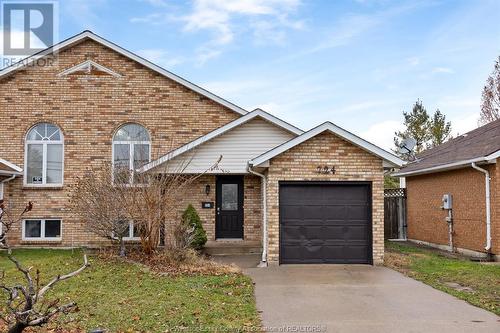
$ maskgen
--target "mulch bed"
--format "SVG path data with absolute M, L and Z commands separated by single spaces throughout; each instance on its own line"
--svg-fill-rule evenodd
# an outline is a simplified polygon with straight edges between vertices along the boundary
M 121 258 L 114 255 L 114 260 L 118 259 L 130 261 L 134 263 L 142 265 L 153 272 L 163 275 L 174 276 L 178 276 L 209 275 L 216 276 L 232 274 L 241 274 L 241 269 L 234 265 L 224 265 L 210 260 L 192 250 L 176 254 L 166 250 L 160 250 L 150 255 L 146 255 L 139 250 L 133 250 L 128 252 L 126 258 Z

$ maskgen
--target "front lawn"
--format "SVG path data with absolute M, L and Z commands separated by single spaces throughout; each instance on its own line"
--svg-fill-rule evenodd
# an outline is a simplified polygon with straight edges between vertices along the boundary
M 121 261 L 92 257 L 88 259 L 92 265 L 78 276 L 60 283 L 46 297 L 51 298 L 61 298 L 62 302 L 70 299 L 78 303 L 79 311 L 59 318 L 57 324 L 50 326 L 86 331 L 97 327 L 107 329 L 107 332 L 160 332 L 180 330 L 191 331 L 227 330 L 228 328 L 259 327 L 259 321 L 253 294 L 253 286 L 250 278 L 240 274 L 232 274 L 204 276 L 183 276 L 174 278 L 151 272 L 140 266 Z M 80 251 L 63 250 L 17 250 L 13 253 L 26 266 L 34 266 L 42 271 L 42 283 L 60 273 L 66 273 L 80 266 L 82 262 L 82 255 Z M 6 270 L 6 280 L 11 281 L 20 276 L 4 253 L 0 253 L 0 270 Z M 0 311 L 3 311 L 5 296 L 0 294 Z
M 493 263 L 480 263 L 461 258 L 452 258 L 435 251 L 407 244 L 386 242 L 385 262 L 386 266 L 401 272 L 415 279 L 423 282 L 435 288 L 448 293 L 479 307 L 500 315 L 500 265 Z

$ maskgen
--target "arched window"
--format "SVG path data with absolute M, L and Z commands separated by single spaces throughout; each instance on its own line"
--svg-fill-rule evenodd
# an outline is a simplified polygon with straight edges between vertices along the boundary
M 122 126 L 118 129 L 113 138 L 113 162 L 114 178 L 116 182 L 123 183 L 134 183 L 134 171 L 150 161 L 150 147 L 151 143 L 148 131 L 143 126 L 136 124 L 130 123 Z
M 25 158 L 25 184 L 29 185 L 52 186 L 62 186 L 63 182 L 63 162 L 64 158 L 63 141 L 63 135 L 61 131 L 56 125 L 48 123 L 39 123 L 29 130 L 26 137 Z

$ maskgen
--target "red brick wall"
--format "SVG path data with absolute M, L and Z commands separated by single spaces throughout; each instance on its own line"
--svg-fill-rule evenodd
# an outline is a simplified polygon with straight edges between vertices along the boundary
M 24 140 L 28 129 L 38 122 L 49 122 L 57 124 L 64 132 L 64 184 L 63 188 L 47 189 L 23 187 L 21 178 L 9 183 L 5 189 L 5 198 L 12 203 L 19 205 L 29 200 L 34 201 L 35 207 L 28 217 L 37 218 L 59 217 L 63 219 L 63 241 L 57 245 L 68 246 L 87 244 L 94 238 L 65 207 L 70 193 L 69 188 L 90 164 L 97 164 L 101 161 L 111 162 L 111 143 L 114 132 L 125 122 L 139 122 L 151 132 L 153 158 L 209 132 L 239 117 L 236 113 L 190 90 L 95 42 L 87 40 L 59 54 L 50 66 L 28 68 L 0 80 L 0 156 L 22 167 L 24 163 Z M 58 73 L 88 59 L 92 60 L 121 74 L 121 78 L 99 75 L 81 75 L 58 77 Z M 15 242 L 19 242 L 21 229 L 16 227 L 11 234 Z
M 450 192 L 453 196 L 454 246 L 477 251 L 484 251 L 486 239 L 485 180 L 484 174 L 469 167 L 458 170 L 411 177 L 406 178 L 408 201 L 408 238 L 439 244 L 448 245 L 448 227 L 445 221 L 446 212 L 440 209 L 443 194 Z M 498 168 L 494 165 L 487 167 L 492 178 L 491 182 L 492 240 L 493 247 L 492 252 L 498 254 L 500 249 L 499 243 L 500 239 L 500 222 L 499 177 Z

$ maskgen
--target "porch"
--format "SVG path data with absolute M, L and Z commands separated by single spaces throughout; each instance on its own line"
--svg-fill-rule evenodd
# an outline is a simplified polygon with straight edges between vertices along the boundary
M 261 253 L 263 210 L 261 178 L 253 175 L 228 175 L 204 174 L 191 184 L 184 200 L 180 203 L 178 212 L 172 219 L 173 223 L 179 219 L 186 207 L 190 204 L 197 210 L 208 238 L 206 246 L 208 254 L 230 254 Z

